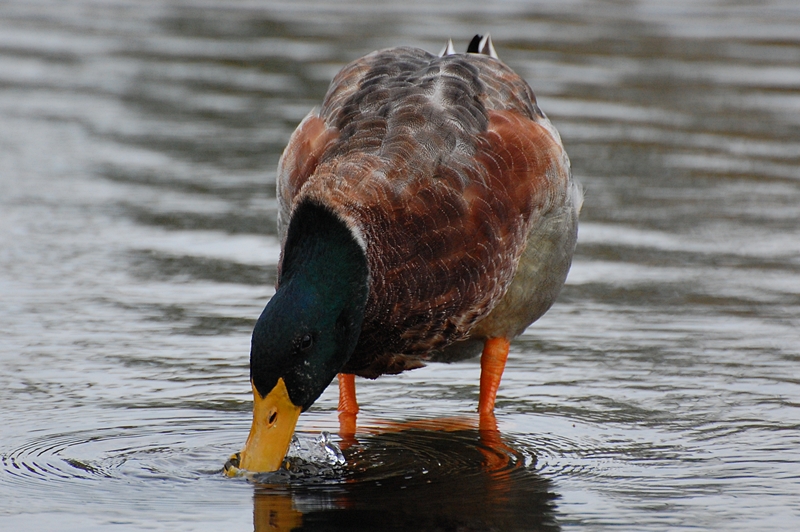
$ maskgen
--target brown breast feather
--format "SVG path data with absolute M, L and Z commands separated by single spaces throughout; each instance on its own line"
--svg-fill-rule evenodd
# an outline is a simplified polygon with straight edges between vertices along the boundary
M 435 57 L 416 49 L 404 48 L 372 53 L 346 67 L 335 78 L 320 111 L 310 114 L 296 130 L 279 164 L 278 187 L 282 233 L 294 205 L 302 198 L 311 198 L 330 207 L 344 219 L 364 243 L 372 279 L 364 323 L 356 350 L 344 370 L 370 378 L 420 366 L 427 353 L 464 337 L 501 299 L 514 275 L 529 229 L 564 184 L 558 182 L 563 173 L 550 170 L 561 162 L 562 146 L 537 120 L 542 116 L 526 83 L 503 64 L 486 56 L 470 55 Z

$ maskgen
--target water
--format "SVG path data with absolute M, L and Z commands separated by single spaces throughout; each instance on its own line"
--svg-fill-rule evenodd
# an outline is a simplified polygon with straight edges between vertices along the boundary
M 4 530 L 220 530 L 320 529 L 683 530 L 795 530 L 800 516 L 800 93 L 800 8 L 778 0 L 751 7 L 738 2 L 490 2 L 471 9 L 428 2 L 275 3 L 261 2 L 19 2 L 0 5 L 0 465 L 0 527 Z M 271 293 L 279 248 L 275 232 L 274 171 L 280 152 L 295 125 L 322 97 L 331 77 L 344 63 L 375 49 L 409 43 L 437 52 L 448 36 L 462 49 L 473 33 L 491 31 L 500 57 L 528 79 L 565 142 L 576 174 L 587 190 L 576 259 L 567 286 L 555 307 L 514 344 L 496 406 L 502 441 L 487 441 L 475 427 L 479 369 L 476 360 L 357 383 L 362 410 L 355 441 L 339 439 L 335 385 L 301 418 L 298 435 L 308 441 L 329 430 L 348 462 L 323 474 L 267 478 L 255 483 L 223 477 L 222 464 L 247 438 L 251 408 L 247 361 L 250 329 Z

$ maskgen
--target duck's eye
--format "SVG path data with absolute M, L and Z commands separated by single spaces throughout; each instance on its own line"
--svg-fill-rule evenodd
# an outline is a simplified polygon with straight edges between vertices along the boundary
M 311 334 L 306 333 L 302 337 L 300 341 L 300 348 L 302 351 L 306 351 L 312 347 L 314 340 Z

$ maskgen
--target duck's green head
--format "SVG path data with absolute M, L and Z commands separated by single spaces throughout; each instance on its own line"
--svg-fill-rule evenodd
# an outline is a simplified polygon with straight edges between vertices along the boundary
M 254 417 L 249 437 L 240 455 L 239 468 L 254 472 L 273 471 L 279 468 L 289 445 L 299 414 L 311 406 L 349 359 L 359 338 L 369 286 L 369 273 L 364 250 L 346 224 L 329 210 L 311 202 L 304 202 L 295 209 L 290 222 L 284 247 L 277 292 L 270 300 L 257 322 L 252 337 L 250 364 L 251 381 L 254 394 Z

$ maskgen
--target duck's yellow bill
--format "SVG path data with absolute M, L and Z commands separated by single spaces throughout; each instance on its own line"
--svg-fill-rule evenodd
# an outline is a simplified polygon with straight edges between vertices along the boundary
M 254 406 L 252 426 L 243 450 L 239 454 L 237 468 L 251 472 L 269 472 L 277 470 L 281 465 L 286 454 L 302 408 L 294 405 L 291 401 L 283 379 L 279 379 L 275 387 L 266 397 L 262 398 L 254 385 L 252 386 L 254 397 Z

